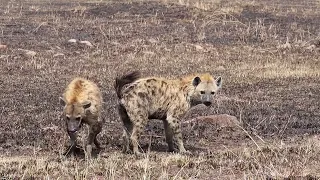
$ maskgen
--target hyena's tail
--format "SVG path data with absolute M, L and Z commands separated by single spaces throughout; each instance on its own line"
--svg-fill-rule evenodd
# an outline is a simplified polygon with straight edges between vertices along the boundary
M 118 78 L 120 77 L 117 77 L 114 84 L 114 89 L 115 87 L 116 93 L 118 98 L 121 99 L 121 91 L 124 85 L 125 86 L 127 84 L 131 83 L 135 81 L 140 78 L 140 73 L 139 71 L 135 71 Z

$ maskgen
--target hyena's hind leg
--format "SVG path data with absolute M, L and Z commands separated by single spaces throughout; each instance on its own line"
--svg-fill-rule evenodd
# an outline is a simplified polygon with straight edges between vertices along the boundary
M 139 138 L 145 127 L 148 121 L 148 116 L 143 114 L 133 114 L 129 116 L 132 122 L 133 126 L 132 130 L 132 134 L 131 134 L 130 138 L 133 148 L 133 153 L 137 156 L 141 156 L 141 154 L 139 150 Z
M 131 152 L 130 147 L 130 137 L 132 133 L 133 126 L 132 122 L 131 122 L 126 110 L 122 105 L 118 105 L 118 111 L 121 119 L 123 123 L 123 129 L 124 127 L 123 134 L 123 147 L 122 152 L 125 153 L 129 153 Z

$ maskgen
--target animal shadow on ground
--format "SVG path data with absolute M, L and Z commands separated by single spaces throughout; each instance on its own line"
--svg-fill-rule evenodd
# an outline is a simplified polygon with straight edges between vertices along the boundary
M 73 151 L 73 152 L 68 153 L 64 153 L 65 157 L 71 157 L 69 156 L 74 155 L 76 158 L 85 159 L 85 153 L 84 148 L 80 146 L 76 146 L 74 150 Z M 98 154 L 100 154 L 100 152 L 104 149 L 102 148 L 92 148 L 92 153 L 91 157 L 93 158 L 97 158 Z M 71 147 L 69 145 L 68 148 L 65 149 L 65 152 L 69 151 Z

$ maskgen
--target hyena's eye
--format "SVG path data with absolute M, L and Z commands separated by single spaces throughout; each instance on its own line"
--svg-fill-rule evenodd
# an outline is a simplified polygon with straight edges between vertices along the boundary
M 200 91 L 201 94 L 205 94 L 205 91 Z
M 211 92 L 212 95 L 216 94 L 214 93 L 216 92 Z
M 77 117 L 76 120 L 76 121 L 80 121 L 81 119 L 81 117 Z
M 66 120 L 70 120 L 70 117 L 66 116 Z

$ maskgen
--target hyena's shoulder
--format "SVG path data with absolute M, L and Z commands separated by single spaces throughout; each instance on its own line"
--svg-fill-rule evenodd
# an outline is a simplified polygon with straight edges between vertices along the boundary
M 67 87 L 64 94 L 65 98 L 68 103 L 75 103 L 77 102 L 82 103 L 80 102 L 91 100 L 89 101 L 95 100 L 99 100 L 100 102 L 101 97 L 101 93 L 97 85 L 93 82 L 87 79 L 86 79 L 78 77 L 74 79 L 73 79 Z

